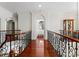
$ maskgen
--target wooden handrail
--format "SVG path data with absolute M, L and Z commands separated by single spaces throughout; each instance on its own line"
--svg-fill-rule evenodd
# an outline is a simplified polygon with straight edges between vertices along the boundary
M 22 31 L 20 30 L 0 30 L 0 32 L 11 31 Z
M 79 34 L 79 30 L 74 31 L 72 30 L 73 31 L 69 30 L 59 30 L 64 32 L 66 32 L 64 31 L 71 32 L 77 34 Z
M 8 35 L 19 35 L 26 34 L 26 32 L 22 32 L 22 33 L 10 34 L 5 34 Z
M 66 35 L 64 35 L 51 31 L 48 30 L 49 32 L 54 33 L 65 38 L 69 38 L 68 39 L 68 40 L 75 41 L 75 42 L 79 42 L 79 39 L 74 38 Z M 65 40 L 66 40 L 67 39 L 65 39 Z
M 6 43 L 6 39 L 0 46 L 0 48 Z

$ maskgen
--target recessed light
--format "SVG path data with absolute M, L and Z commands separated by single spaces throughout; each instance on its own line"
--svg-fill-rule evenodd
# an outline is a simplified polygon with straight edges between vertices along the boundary
M 43 6 L 40 4 L 37 6 L 40 8 Z

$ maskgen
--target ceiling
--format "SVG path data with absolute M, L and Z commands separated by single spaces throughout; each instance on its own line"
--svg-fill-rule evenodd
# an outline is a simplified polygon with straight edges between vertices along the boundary
M 77 7 L 77 3 L 75 2 L 0 2 L 0 6 L 1 6 L 7 9 L 12 12 L 25 11 L 37 11 L 41 10 L 51 12 L 49 11 L 54 11 L 60 9 L 60 10 L 69 9 L 76 9 Z M 38 6 L 40 3 L 42 6 L 40 9 Z M 68 9 L 68 7 L 69 7 L 69 8 Z

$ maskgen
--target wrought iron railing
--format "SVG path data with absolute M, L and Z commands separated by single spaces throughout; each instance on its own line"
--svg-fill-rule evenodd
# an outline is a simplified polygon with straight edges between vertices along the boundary
M 4 43 L 6 39 L 6 35 L 11 34 L 21 33 L 20 32 L 20 30 L 0 30 L 0 45 L 2 45 L 3 41 Z
M 1 43 L 0 48 L 0 56 L 3 57 L 9 57 L 7 56 L 12 57 L 19 56 L 20 52 L 21 54 L 22 52 L 23 51 L 26 46 L 27 48 L 27 46 L 31 40 L 31 31 L 27 32 L 18 32 L 15 34 L 8 34 L 4 35 L 5 37 L 4 38 L 4 42 Z
M 56 52 L 57 52 L 59 56 L 64 57 L 78 57 L 79 55 L 79 39 L 73 38 L 69 36 L 63 35 L 50 31 L 48 31 L 48 40 L 54 48 Z

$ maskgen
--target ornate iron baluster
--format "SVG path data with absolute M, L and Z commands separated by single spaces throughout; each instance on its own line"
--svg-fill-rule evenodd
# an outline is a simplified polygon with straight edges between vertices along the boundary
M 77 41 L 76 43 L 76 58 L 77 56 Z

